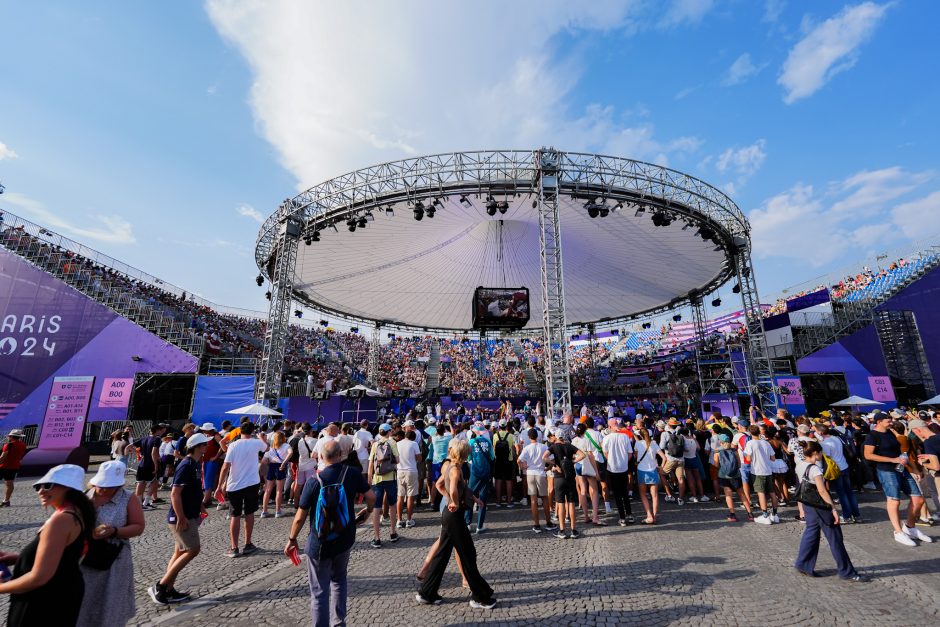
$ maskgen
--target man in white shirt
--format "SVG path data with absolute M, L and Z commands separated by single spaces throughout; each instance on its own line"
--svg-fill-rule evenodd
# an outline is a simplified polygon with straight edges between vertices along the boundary
M 534 428 L 530 428 L 526 434 L 529 444 L 522 448 L 517 461 L 521 470 L 525 473 L 527 484 L 527 490 L 533 522 L 532 530 L 536 533 L 542 533 L 538 509 L 538 499 L 542 498 L 545 522 L 545 529 L 551 531 L 553 527 L 550 521 L 550 501 L 548 497 L 547 477 L 545 467 L 544 456 L 549 449 L 546 445 L 538 442 L 539 432 Z
M 857 500 L 851 482 L 848 462 L 845 457 L 843 440 L 832 432 L 832 428 L 825 424 L 815 424 L 815 430 L 824 453 L 836 463 L 840 471 L 840 476 L 829 484 L 838 496 L 842 511 L 842 522 L 855 523 L 861 518 Z
M 311 436 L 312 428 L 309 423 L 303 423 L 302 428 L 302 435 L 297 443 L 297 471 L 293 488 L 293 494 L 295 502 L 299 502 L 303 487 L 307 480 L 315 476 L 317 467 L 317 461 L 313 456 L 313 452 L 317 444 L 317 440 Z
M 313 456 L 317 461 L 317 472 L 321 471 L 329 465 L 326 461 L 325 457 L 321 454 L 324 444 L 330 441 L 337 440 L 340 432 L 339 426 L 334 421 L 326 427 L 320 435 L 313 450 Z
M 415 501 L 420 489 L 419 465 L 422 460 L 419 443 L 417 441 L 417 434 L 413 429 L 406 432 L 404 438 L 397 442 L 398 457 L 397 476 L 397 487 L 398 493 L 397 506 L 398 528 L 409 528 L 414 527 L 413 513 Z M 403 517 L 403 512 L 406 508 L 407 520 Z
M 629 480 L 628 476 L 629 462 L 633 452 L 633 446 L 630 436 L 623 430 L 619 419 L 612 418 L 608 420 L 608 433 L 602 440 L 601 447 L 605 455 L 608 479 L 619 517 L 618 524 L 624 526 L 635 521 L 629 499 Z
M 773 489 L 772 474 L 772 464 L 775 459 L 774 451 L 770 444 L 765 440 L 760 439 L 760 426 L 752 425 L 747 429 L 752 439 L 746 444 L 743 450 L 743 455 L 750 460 L 750 473 L 753 477 L 753 489 L 757 494 L 762 515 L 755 518 L 756 523 L 768 525 L 780 522 L 777 514 L 778 500 L 776 493 Z M 772 504 L 772 512 L 767 511 L 767 499 L 769 493 Z
M 354 435 L 355 440 L 354 445 L 354 449 L 356 452 L 363 470 L 363 475 L 367 474 L 368 459 L 373 439 L 372 433 L 368 430 L 369 424 L 367 420 L 363 420 L 360 424 L 360 428 Z
M 258 508 L 260 477 L 259 473 L 260 457 L 269 447 L 265 441 L 254 436 L 255 424 L 247 422 L 241 426 L 239 439 L 231 443 L 228 447 L 222 468 L 216 497 L 220 500 L 225 485 L 225 497 L 230 505 L 230 529 L 231 549 L 226 555 L 233 558 L 254 553 L 258 549 L 252 542 L 254 515 Z M 238 545 L 241 523 L 241 518 L 244 514 L 245 520 L 246 542 L 240 554 Z

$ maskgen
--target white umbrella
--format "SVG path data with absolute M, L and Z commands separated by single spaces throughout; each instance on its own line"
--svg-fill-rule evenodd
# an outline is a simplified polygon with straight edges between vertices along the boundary
M 261 416 L 280 416 L 282 413 L 259 402 L 255 402 L 255 403 L 242 407 L 227 411 L 226 414 L 235 414 Z
M 919 405 L 923 406 L 926 405 L 940 405 L 940 395 L 938 395 L 931 398 L 920 403 Z
M 845 399 L 831 404 L 831 406 L 835 407 L 850 406 L 854 407 L 867 406 L 881 406 L 883 403 L 858 396 L 853 395 Z
M 381 396 L 381 393 L 379 391 L 372 389 L 360 384 L 339 392 L 338 391 L 338 395 L 344 396 L 348 396 L 351 391 L 356 390 L 361 390 L 363 395 L 373 397 Z

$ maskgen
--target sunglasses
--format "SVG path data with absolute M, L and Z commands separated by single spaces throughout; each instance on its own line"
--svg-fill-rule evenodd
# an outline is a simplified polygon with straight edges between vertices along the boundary
M 36 492 L 39 492 L 43 490 L 48 491 L 54 488 L 57 484 L 50 482 L 35 484 L 33 487 Z

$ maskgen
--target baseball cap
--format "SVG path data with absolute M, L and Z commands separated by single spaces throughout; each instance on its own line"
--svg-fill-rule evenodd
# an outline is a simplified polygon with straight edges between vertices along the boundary
M 415 426 L 415 422 L 411 420 L 408 420 L 404 422 L 403 426 L 406 427 L 411 427 Z
M 891 416 L 883 412 L 879 411 L 873 413 L 872 418 L 873 422 L 877 422 L 882 420 L 891 419 Z
M 386 423 L 379 426 L 379 432 L 386 433 L 386 432 L 390 432 L 392 429 L 391 425 Z
M 437 421 L 435 417 L 431 416 L 432 417 L 428 417 L 427 422 L 429 425 L 433 425 L 437 423 Z
M 748 427 L 750 423 L 749 422 L 748 420 L 744 419 L 740 419 L 735 423 L 738 425 L 744 427 Z
M 927 424 L 924 420 L 918 419 L 913 419 L 908 424 L 908 428 L 910 429 L 923 428 L 927 428 Z
M 719 441 L 724 442 L 730 442 L 730 437 L 726 434 L 720 434 L 719 437 Z

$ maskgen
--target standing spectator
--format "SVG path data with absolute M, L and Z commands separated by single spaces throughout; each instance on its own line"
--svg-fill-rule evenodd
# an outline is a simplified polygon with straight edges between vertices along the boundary
M 528 498 L 533 521 L 533 532 L 542 533 L 539 516 L 538 502 L 541 498 L 544 513 L 544 517 L 547 530 L 551 531 L 553 527 L 550 521 L 550 502 L 548 491 L 544 457 L 547 452 L 547 446 L 539 442 L 539 431 L 532 426 L 527 433 L 529 443 L 523 448 L 518 457 L 518 461 L 521 471 L 525 473 Z
M 7 436 L 7 440 L 0 453 L 0 475 L 5 483 L 5 493 L 4 500 L 0 503 L 0 507 L 9 507 L 11 498 L 14 491 L 15 479 L 21 467 L 21 460 L 25 456 L 27 447 L 23 439 L 24 433 L 18 429 L 12 429 Z
M 557 427 L 551 432 L 550 439 L 551 443 L 544 457 L 544 461 L 552 463 L 554 470 L 554 498 L 559 527 L 555 535 L 558 539 L 576 539 L 581 536 L 576 527 L 576 509 L 578 501 L 576 482 L 575 464 L 584 461 L 584 454 L 569 443 L 567 436 L 567 430 Z M 566 518 L 570 527 L 570 535 L 565 532 L 565 522 Z
M 202 458 L 203 506 L 209 507 L 217 486 L 222 463 L 222 451 L 221 444 L 222 436 L 218 434 L 212 422 L 205 422 L 198 431 L 207 437 L 207 446 Z
M 665 456 L 656 442 L 650 435 L 649 430 L 643 427 L 635 428 L 636 441 L 635 448 L 638 487 L 646 515 L 643 524 L 654 525 L 658 519 L 659 500 L 658 495 L 658 487 L 660 479 L 658 459 L 665 460 Z M 608 470 L 611 464 L 608 460 Z M 626 521 L 629 522 L 629 515 Z
M 379 428 L 379 434 L 373 442 L 368 463 L 368 481 L 372 488 L 375 498 L 375 509 L 373 517 L 373 525 L 374 537 L 370 545 L 373 548 L 381 548 L 381 513 L 383 502 L 387 500 L 390 512 L 390 520 L 391 532 L 388 540 L 393 543 L 398 541 L 399 537 L 396 531 L 397 512 L 395 506 L 397 502 L 397 479 L 396 475 L 398 459 L 397 443 L 390 437 L 392 427 L 388 424 L 382 424 Z
M 751 523 L 754 519 L 750 501 L 745 498 L 740 470 L 740 460 L 737 452 L 733 449 L 729 435 L 721 432 L 717 436 L 720 447 L 714 450 L 712 465 L 717 468 L 717 482 L 724 492 L 726 504 L 729 511 L 727 522 L 738 522 L 734 504 L 734 494 L 737 493 L 747 514 L 747 520 Z
M 87 557 L 81 566 L 85 589 L 78 625 L 90 627 L 105 625 L 125 625 L 136 613 L 133 564 L 131 546 L 128 539 L 142 535 L 145 527 L 144 515 L 140 502 L 133 493 L 124 488 L 126 466 L 118 461 L 108 461 L 101 464 L 96 475 L 88 482 L 93 488 L 86 493 L 97 511 L 97 524 L 93 533 L 94 539 L 120 548 L 114 561 L 105 569 L 106 564 L 94 564 Z
M 908 426 L 912 433 L 921 440 L 923 452 L 917 457 L 919 462 L 925 470 L 925 476 L 922 482 L 932 482 L 932 492 L 935 509 L 933 516 L 934 522 L 940 522 L 940 434 L 935 434 L 924 420 L 919 418 L 909 422 Z
M 54 508 L 52 514 L 29 544 L 19 553 L 0 553 L 0 564 L 13 565 L 12 579 L 0 582 L 0 594 L 11 594 L 7 623 L 8 627 L 21 627 L 44 625 L 75 626 L 78 619 L 85 587 L 79 564 L 95 524 L 96 513 L 92 504 L 83 492 L 84 470 L 77 465 L 65 464 L 51 468 L 43 477 L 33 484 L 42 506 Z
M 840 471 L 839 476 L 831 482 L 831 486 L 837 494 L 842 511 L 842 522 L 853 523 L 859 522 L 860 517 L 860 511 L 851 482 L 848 462 L 844 453 L 843 439 L 832 433 L 828 425 L 820 423 L 815 426 L 816 435 L 820 442 L 823 453 L 832 459 L 837 465 Z
M 619 417 L 608 418 L 608 433 L 604 436 L 601 445 L 607 460 L 607 472 L 611 490 L 618 513 L 618 525 L 625 526 L 635 522 L 629 499 L 629 475 L 630 461 L 634 450 L 630 436 L 623 430 Z M 645 447 L 644 452 L 649 450 Z
M 838 513 L 826 486 L 822 471 L 818 464 L 823 455 L 820 445 L 815 442 L 805 442 L 803 446 L 805 459 L 809 463 L 800 479 L 805 485 L 800 487 L 800 493 L 808 495 L 803 500 L 806 524 L 801 540 L 799 551 L 794 567 L 802 574 L 811 577 L 819 577 L 814 569 L 819 549 L 820 531 L 825 535 L 837 567 L 839 576 L 844 580 L 859 583 L 869 582 L 868 578 L 861 575 L 855 570 L 845 548 Z
M 158 471 L 160 467 L 159 450 L 164 429 L 163 425 L 155 424 L 150 428 L 150 434 L 139 441 L 139 448 L 140 460 L 137 468 L 136 477 L 137 481 L 135 494 L 142 501 L 143 510 L 147 511 L 157 509 L 153 504 L 156 497 L 159 478 Z
M 662 467 L 662 473 L 667 482 L 666 489 L 667 495 L 664 499 L 668 502 L 675 502 L 680 506 L 684 504 L 685 490 L 685 475 L 684 462 L 685 440 L 679 432 L 679 421 L 675 418 L 670 418 L 666 428 L 660 437 L 659 447 L 665 454 L 666 460 Z M 672 496 L 668 483 L 673 476 L 677 485 L 678 497 Z
M 343 452 L 338 443 L 333 441 L 325 444 L 319 452 L 326 465 L 315 481 L 309 481 L 302 492 L 284 551 L 289 557 L 297 548 L 297 540 L 311 509 L 318 508 L 314 521 L 321 516 L 320 503 L 324 504 L 328 520 L 322 520 L 319 530 L 312 520 L 304 551 L 308 558 L 308 575 L 311 598 L 311 623 L 317 627 L 345 624 L 347 607 L 347 571 L 351 549 L 355 541 L 355 526 L 366 519 L 373 510 L 375 498 L 362 474 L 343 464 Z M 354 510 L 355 495 L 365 495 L 366 508 L 355 515 Z M 348 509 L 342 512 L 338 509 L 344 506 Z
M 315 477 L 317 466 L 317 462 L 313 455 L 313 451 L 318 441 L 312 437 L 312 426 L 306 422 L 301 425 L 301 434 L 297 441 L 297 456 L 291 458 L 296 459 L 297 465 L 292 494 L 293 496 L 292 500 L 296 503 L 299 499 L 303 487 L 308 479 Z
M 289 446 L 286 442 L 284 433 L 277 431 L 271 437 L 270 448 L 263 454 L 268 461 L 264 493 L 263 497 L 261 518 L 269 518 L 268 508 L 272 491 L 274 492 L 275 504 L 275 518 L 280 518 L 284 516 L 282 508 L 284 482 L 286 481 L 287 470 L 291 457 L 291 451 Z
M 755 523 L 768 525 L 780 522 L 777 511 L 778 507 L 778 500 L 777 495 L 773 488 L 773 462 L 775 458 L 773 449 L 767 441 L 760 438 L 760 428 L 756 425 L 751 425 L 748 430 L 752 438 L 745 446 L 743 453 L 746 458 L 750 460 L 751 469 L 749 474 L 753 475 L 754 490 L 757 494 L 762 515 L 756 518 Z M 771 500 L 771 510 L 768 512 L 768 495 Z
M 470 470 L 469 489 L 481 504 L 478 509 L 478 517 L 476 530 L 477 534 L 485 532 L 486 504 L 493 476 L 494 464 L 494 444 L 487 438 L 477 435 L 469 441 L 470 451 L 469 459 L 470 463 Z M 468 508 L 466 514 L 466 522 L 469 527 L 471 523 L 472 515 L 472 508 Z M 495 437 L 499 438 L 502 431 L 497 433 Z
M 411 528 L 415 526 L 413 515 L 415 501 L 420 491 L 419 474 L 418 468 L 422 461 L 416 432 L 410 429 L 396 445 L 398 453 L 397 478 L 397 506 L 398 528 Z M 407 514 L 407 520 L 402 516 Z
M 864 456 L 866 460 L 876 463 L 876 472 L 886 498 L 886 507 L 894 532 L 894 541 L 909 546 L 916 546 L 915 540 L 932 542 L 931 538 L 915 527 L 924 500 L 918 485 L 904 465 L 907 461 L 906 456 L 902 456 L 900 444 L 890 427 L 893 418 L 882 412 L 877 412 L 873 417 L 874 426 L 864 441 Z M 900 500 L 902 492 L 910 497 L 910 502 L 907 513 L 906 525 L 901 523 L 900 516 Z
M 579 504 L 582 510 L 585 524 L 592 524 L 596 526 L 607 526 L 599 518 L 600 493 L 598 479 L 600 472 L 594 456 L 594 448 L 585 436 L 588 425 L 581 421 L 576 427 L 576 435 L 571 444 L 583 453 L 584 459 L 576 465 L 576 479 L 579 495 Z M 589 514 L 588 507 L 589 499 L 592 508 Z
M 507 420 L 503 419 L 499 422 L 500 430 L 493 435 L 493 456 L 494 461 L 493 474 L 496 490 L 496 500 L 499 507 L 514 508 L 513 497 L 513 480 L 515 476 L 515 440 Z M 506 497 L 506 503 L 501 502 L 504 492 Z M 475 490 L 475 494 L 479 495 Z
M 225 486 L 225 496 L 230 504 L 230 531 L 231 549 L 226 555 L 233 558 L 253 553 L 258 549 L 252 542 L 254 515 L 258 508 L 260 477 L 259 472 L 261 455 L 269 449 L 266 442 L 253 436 L 255 425 L 249 421 L 241 425 L 240 438 L 229 445 L 222 468 L 217 497 L 222 497 L 222 486 Z M 240 553 L 238 544 L 243 514 L 245 519 L 246 541 Z
M 369 424 L 367 420 L 363 420 L 360 424 L 360 428 L 355 432 L 354 437 L 355 438 L 354 447 L 360 462 L 363 476 L 367 476 L 368 459 L 370 453 L 373 436 L 369 429 Z

